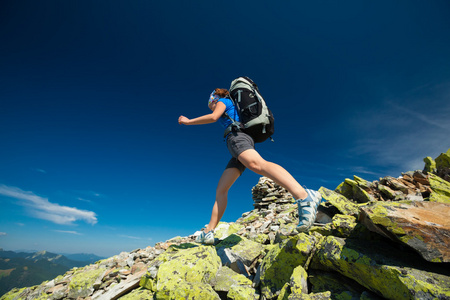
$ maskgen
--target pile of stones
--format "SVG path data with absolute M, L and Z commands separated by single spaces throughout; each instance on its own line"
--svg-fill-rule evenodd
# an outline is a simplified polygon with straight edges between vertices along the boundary
M 291 194 L 284 188 L 277 184 L 269 178 L 265 177 L 261 177 L 257 185 L 252 188 L 252 195 L 254 202 L 253 206 L 257 209 L 267 208 L 272 204 L 276 204 L 280 205 L 288 203 L 293 203 L 293 198 Z
M 410 200 L 421 201 L 429 197 L 432 191 L 428 177 L 428 175 L 421 171 L 403 173 L 400 177 L 396 178 L 389 176 L 384 177 L 377 181 L 369 182 L 357 176 L 352 179 L 347 179 L 336 188 L 336 192 L 341 194 L 357 203 L 365 203 L 373 201 L 391 201 Z

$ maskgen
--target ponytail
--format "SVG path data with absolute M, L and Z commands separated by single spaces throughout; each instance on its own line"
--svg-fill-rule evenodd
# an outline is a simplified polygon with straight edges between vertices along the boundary
M 215 94 L 219 96 L 221 98 L 225 98 L 229 95 L 229 91 L 225 89 L 217 88 L 215 90 Z

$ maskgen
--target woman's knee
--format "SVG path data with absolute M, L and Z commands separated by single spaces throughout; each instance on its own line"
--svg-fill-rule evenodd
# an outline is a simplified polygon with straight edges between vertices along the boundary
M 260 175 L 261 175 L 262 172 L 264 168 L 264 161 L 250 161 L 246 167 L 252 171 Z
M 217 185 L 216 192 L 216 196 L 226 196 L 228 193 L 230 187 L 228 186 L 223 185 L 219 185 L 218 187 Z
M 216 189 L 216 194 L 217 196 L 222 195 L 227 195 L 228 192 L 231 187 L 236 180 L 241 174 L 240 170 L 237 168 L 227 168 L 222 175 L 221 179 L 220 179 Z

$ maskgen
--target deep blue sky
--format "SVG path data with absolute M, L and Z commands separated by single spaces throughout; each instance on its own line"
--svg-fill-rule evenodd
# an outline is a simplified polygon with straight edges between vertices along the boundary
M 187 236 L 208 223 L 218 179 L 229 158 L 219 125 L 182 126 L 177 123 L 178 116 L 196 117 L 208 113 L 207 98 L 215 87 L 228 88 L 231 80 L 240 75 L 249 76 L 257 82 L 276 119 L 275 143 L 265 142 L 257 147 L 265 158 L 282 165 L 304 185 L 316 189 L 322 186 L 333 189 L 346 178 L 357 175 L 369 180 L 422 168 L 425 155 L 435 157 L 450 148 L 450 1 L 196 1 L 26 1 L 2 0 L 0 7 L 0 247 L 9 250 L 47 250 L 55 252 L 90 252 L 106 256 L 145 247 L 175 236 Z M 260 177 L 247 170 L 231 190 L 224 221 L 235 221 L 244 212 L 252 210 L 251 189 Z

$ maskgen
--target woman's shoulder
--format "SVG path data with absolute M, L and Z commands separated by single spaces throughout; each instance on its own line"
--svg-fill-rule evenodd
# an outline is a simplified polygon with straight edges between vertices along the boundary
M 223 102 L 226 106 L 233 105 L 233 103 L 231 99 L 227 98 L 221 98 L 217 101 L 219 101 Z

